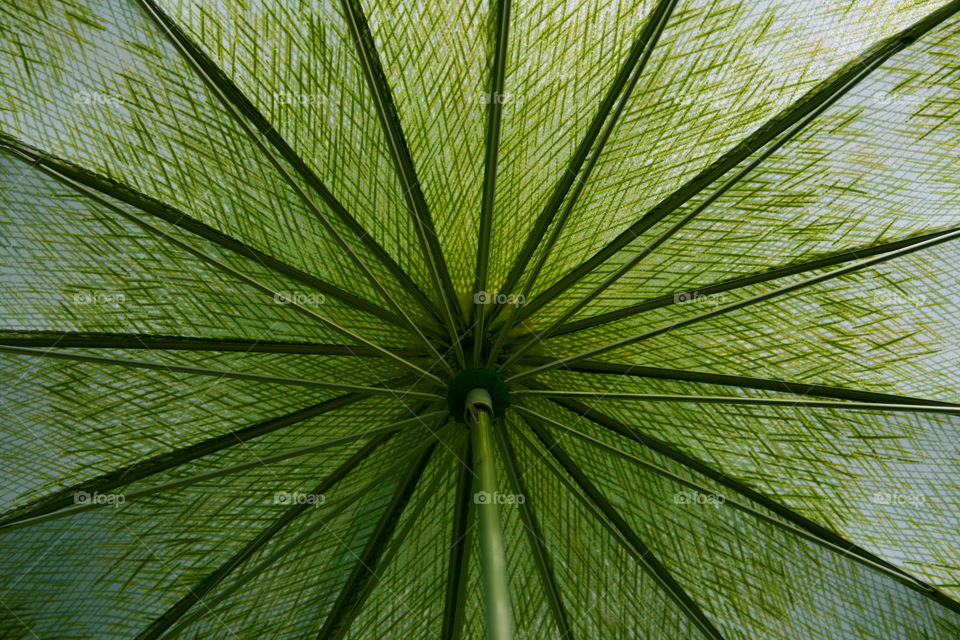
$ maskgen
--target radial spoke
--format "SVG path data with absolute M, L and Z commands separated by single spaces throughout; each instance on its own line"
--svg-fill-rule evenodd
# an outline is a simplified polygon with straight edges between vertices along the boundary
M 643 402 L 666 402 L 708 404 L 740 404 L 744 405 L 822 408 L 877 411 L 939 413 L 953 415 L 960 415 L 960 406 L 909 404 L 894 404 L 874 402 L 832 401 L 808 400 L 785 398 L 764 398 L 725 396 L 673 395 L 665 394 L 617 393 L 605 392 L 575 391 L 554 389 L 546 390 L 520 390 L 513 391 L 512 395 L 519 396 L 557 398 L 576 398 L 606 400 L 631 400 Z
M 396 280 L 430 313 L 434 313 L 433 305 L 409 276 L 396 262 L 356 220 L 328 189 L 316 174 L 290 146 L 282 136 L 233 82 L 164 12 L 151 3 L 154 9 L 150 14 L 152 18 L 161 22 L 166 33 L 174 39 L 186 54 L 187 60 L 203 71 L 202 78 L 212 83 L 217 89 L 216 93 L 219 99 L 227 98 L 238 112 L 248 120 L 260 134 L 264 136 L 281 156 L 321 198 L 349 229 L 387 269 Z
M 789 293 L 896 258 L 952 240 L 960 236 L 960 229 L 946 234 L 882 255 L 786 286 L 691 317 L 681 320 L 665 326 L 564 358 L 558 359 L 546 364 L 514 375 L 508 381 L 523 378 L 589 358 L 651 338 L 685 326 Z
M 630 306 L 563 324 L 551 332 L 551 336 L 558 336 L 590 328 L 637 315 L 643 312 L 668 306 L 687 299 L 694 293 L 699 296 L 707 296 L 735 290 L 752 285 L 821 269 L 885 253 L 944 235 L 960 229 L 960 226 L 949 229 L 862 248 L 844 250 L 824 257 L 735 278 L 712 284 L 698 287 L 694 290 L 677 291 L 666 295 L 644 301 Z
M 533 504 L 533 499 L 523 479 L 513 446 L 507 428 L 494 430 L 501 449 L 507 474 L 515 492 L 524 498 L 523 503 L 518 505 L 519 513 L 537 571 L 560 638 L 574 640 L 575 636 L 566 611 L 555 576 L 552 560 L 545 544 L 543 534 Z
M 118 487 L 174 468 L 200 458 L 240 444 L 290 425 L 340 409 L 371 397 L 358 394 L 346 394 L 281 416 L 257 423 L 134 463 L 80 482 L 51 494 L 42 496 L 0 515 L 0 524 L 41 516 L 74 504 L 76 495 L 82 492 L 90 494 L 107 492 Z M 415 382 L 414 375 L 386 382 L 384 386 L 398 386 Z
M 500 368 L 507 367 L 521 357 L 539 342 L 553 335 L 557 328 L 594 300 L 629 272 L 719 199 L 724 194 L 741 181 L 824 112 L 837 100 L 844 90 L 840 91 L 832 100 L 827 100 L 794 125 L 785 133 L 766 147 L 759 155 L 727 180 L 718 188 L 671 227 L 646 246 L 623 265 L 558 315 L 546 328 L 530 337 L 528 341 L 514 351 Z M 849 81 L 851 86 L 856 84 L 872 70 L 868 67 Z
M 375 107 L 414 223 L 423 254 L 438 294 L 441 298 L 443 310 L 453 346 L 461 365 L 465 365 L 464 355 L 456 335 L 463 324 L 458 320 L 460 313 L 456 295 L 426 202 L 424 198 L 391 92 L 362 9 L 356 0 L 342 0 L 342 6 Z
M 614 111 L 617 101 L 630 81 L 641 60 L 645 63 L 652 46 L 652 39 L 659 36 L 662 29 L 661 20 L 673 3 L 661 1 L 647 19 L 644 28 L 635 41 L 583 137 L 580 141 L 552 192 L 550 199 L 535 221 L 502 287 L 502 292 L 510 292 L 515 288 L 534 253 L 564 201 L 572 185 L 579 175 L 588 155 L 600 136 L 604 126 Z M 494 318 L 499 312 L 498 307 L 493 313 Z
M 417 525 L 422 523 L 421 518 L 426 508 L 437 500 L 437 496 L 444 492 L 444 481 L 448 478 L 442 470 L 437 470 L 429 484 L 424 487 L 415 505 L 407 512 L 403 525 L 396 530 L 380 561 L 381 566 L 380 575 L 381 579 L 384 572 L 399 552 L 411 531 Z M 451 456 L 450 460 L 451 464 L 459 464 L 459 460 Z M 442 429 L 433 434 L 438 440 Z
M 678 0 L 660 0 L 649 17 L 631 53 L 639 52 L 639 58 L 635 60 L 631 54 L 626 63 L 631 64 L 629 77 L 606 121 L 585 165 L 580 169 L 581 160 L 577 165 L 578 174 L 564 175 L 557 187 L 564 189 L 562 193 L 555 193 L 548 206 L 556 201 L 558 207 L 565 197 L 566 202 L 525 280 L 520 299 L 524 300 L 528 297 L 580 196 L 609 138 L 619 121 L 621 115 L 676 5 Z M 489 360 L 494 360 L 508 333 L 516 325 L 520 311 L 520 305 L 513 305 L 508 318 L 501 327 Z M 550 208 L 540 215 L 549 226 L 557 210 Z M 529 238 L 535 241 L 533 247 L 539 246 L 542 233 L 535 236 L 536 228 Z M 528 257 L 519 258 L 516 267 L 526 267 Z M 602 109 L 597 118 L 607 114 Z M 567 191 L 572 184 L 573 188 L 567 197 Z M 576 181 L 571 183 L 572 175 L 576 175 Z M 616 84 L 610 90 L 620 89 Z M 508 286 L 504 291 L 512 291 Z
M 173 336 L 150 334 L 26 331 L 0 331 L 0 345 L 6 345 L 27 347 L 66 348 L 70 347 L 145 350 L 215 351 L 253 353 L 282 353 L 361 357 L 382 357 L 380 353 L 364 346 L 355 345 L 265 341 L 241 338 L 212 338 L 188 336 Z M 415 349 L 392 349 L 399 357 L 424 359 L 429 356 L 426 352 Z
M 270 255 L 257 250 L 195 219 L 183 212 L 111 179 L 79 167 L 50 153 L 39 150 L 6 135 L 0 133 L 0 148 L 4 148 L 14 157 L 21 161 L 37 167 L 44 166 L 52 171 L 47 173 L 55 178 L 59 175 L 64 176 L 94 192 L 127 204 L 205 240 L 216 244 L 230 251 L 330 296 L 348 306 L 375 316 L 396 326 L 406 328 L 403 319 L 370 302 L 321 279 L 296 268 Z M 77 192 L 86 195 L 85 191 Z
M 490 242 L 494 215 L 495 191 L 501 124 L 502 106 L 508 42 L 511 0 L 495 0 L 492 4 L 495 8 L 495 40 L 493 66 L 491 76 L 485 135 L 485 158 L 474 292 L 481 292 L 487 290 L 490 252 Z M 481 363 L 483 339 L 485 335 L 486 305 L 474 302 L 473 315 L 476 322 L 473 344 L 473 365 L 478 368 Z
M 78 183 L 48 167 L 41 167 L 41 170 L 57 178 L 133 223 L 150 232 L 160 236 L 211 265 L 231 275 L 272 298 L 276 298 L 279 292 L 235 269 L 227 264 L 115 205 Z M 345 336 L 369 347 L 385 356 L 422 375 L 442 384 L 442 380 L 434 375 L 351 331 L 305 307 L 293 301 L 289 301 L 285 306 L 302 314 Z
M 914 405 L 930 405 L 943 407 L 960 406 L 954 403 L 925 398 L 897 395 L 826 385 L 713 373 L 676 369 L 661 368 L 600 361 L 583 360 L 564 368 L 574 372 L 609 374 L 619 377 L 626 376 L 683 381 L 754 389 L 786 392 L 803 396 L 818 396 L 869 403 L 880 403 Z M 554 359 L 541 356 L 526 356 L 522 363 L 536 365 L 550 362 Z
M 241 565 L 272 539 L 277 533 L 314 506 L 305 502 L 293 505 L 285 510 L 283 514 L 205 578 L 155 620 L 142 632 L 138 635 L 136 640 L 156 640 L 185 614 Z M 385 434 L 376 437 L 365 445 L 321 482 L 310 495 L 322 495 L 326 493 L 373 453 L 379 447 L 394 435 Z
M 543 450 L 542 443 L 538 444 L 532 437 L 527 435 L 523 430 L 517 429 L 515 433 L 537 457 L 537 461 L 545 465 L 556 478 L 570 493 L 596 520 L 598 524 L 602 527 L 615 539 L 632 553 L 629 541 L 607 519 L 599 507 L 583 495 L 581 490 L 566 473 L 556 460 Z M 530 426 L 530 421 L 525 416 L 521 416 L 524 423 Z
M 948 19 L 960 9 L 960 0 L 952 0 L 904 30 L 875 44 L 868 52 L 850 63 L 757 129 L 702 171 L 669 195 L 587 260 L 572 269 L 535 299 L 524 305 L 518 317 L 522 320 L 550 301 L 632 242 L 649 228 L 686 203 L 744 160 L 825 103 L 835 101 L 852 87 L 850 80 L 861 75 L 864 69 L 876 69 L 890 58 Z
M 436 447 L 435 440 L 414 460 L 407 464 L 407 470 L 402 480 L 398 484 L 393 496 L 377 523 L 367 543 L 354 565 L 352 570 L 317 635 L 317 640 L 339 640 L 345 636 L 370 593 L 379 580 L 385 567 L 380 561 L 402 515 L 421 478 Z
M 390 291 L 383 285 L 363 259 L 359 257 L 322 210 L 298 183 L 277 156 L 260 138 L 266 134 L 255 130 L 224 89 L 214 79 L 194 55 L 198 48 L 190 48 L 183 33 L 173 23 L 155 4 L 153 0 L 139 0 L 140 5 L 161 30 L 165 32 L 172 42 L 233 117 L 236 123 L 243 129 L 250 139 L 270 162 L 304 204 L 319 221 L 375 288 L 403 319 L 406 326 L 445 367 L 450 367 L 436 352 L 432 344 L 394 298 Z M 226 77 L 221 73 L 221 79 Z
M 441 635 L 441 640 L 459 640 L 462 634 L 466 593 L 473 528 L 471 524 L 473 507 L 473 493 L 472 486 L 474 474 L 471 440 L 468 434 L 464 431 L 461 448 L 462 455 L 457 457 L 463 462 L 458 466 L 458 470 L 448 562 L 447 576 Z
M 158 362 L 82 354 L 36 348 L 9 346 L 0 344 L 0 352 L 39 357 L 105 364 L 152 370 L 247 380 L 268 383 L 331 389 L 369 395 L 386 395 L 401 398 L 420 398 L 434 400 L 443 400 L 441 396 L 431 393 L 370 386 L 356 385 L 306 379 L 274 376 L 170 364 Z
M 740 511 L 763 520 L 779 528 L 812 541 L 821 546 L 879 571 L 916 590 L 932 590 L 933 588 L 900 569 L 873 561 L 866 557 L 850 550 L 854 545 L 850 543 L 839 545 L 829 541 L 807 530 L 769 515 L 736 499 L 717 493 L 713 490 L 682 477 L 660 466 L 638 457 L 568 426 L 521 406 L 516 406 L 518 410 L 579 439 L 638 465 L 660 476 L 715 499 L 719 505 L 728 505 Z
M 129 491 L 123 493 L 124 503 L 141 498 L 173 490 L 215 478 L 240 472 L 248 469 L 255 468 L 335 447 L 387 433 L 392 433 L 412 423 L 422 423 L 422 419 L 446 414 L 446 411 L 437 411 L 399 421 L 382 427 L 343 437 L 315 443 L 246 462 L 198 474 L 157 485 Z M 34 525 L 106 506 L 113 506 L 106 503 L 88 501 L 44 515 L 25 519 L 18 519 L 6 524 L 0 524 L 0 533 Z
M 533 421 L 528 421 L 529 426 L 539 439 L 548 452 L 574 481 L 580 489 L 622 536 L 617 540 L 626 541 L 631 552 L 651 578 L 658 584 L 705 637 L 715 640 L 723 640 L 723 637 L 699 606 L 676 581 L 666 568 L 615 508 L 552 436 Z
M 844 539 L 832 531 L 801 515 L 792 509 L 735 479 L 728 474 L 713 469 L 710 465 L 676 449 L 672 445 L 640 432 L 608 415 L 578 401 L 570 399 L 553 399 L 551 402 L 619 435 L 648 448 L 735 492 L 744 498 L 763 507 L 792 524 L 827 542 L 860 556 L 870 563 L 881 565 L 894 572 L 901 572 L 897 567 Z M 953 611 L 960 612 L 960 604 L 933 588 L 915 580 L 913 582 L 905 581 L 905 585 Z
M 348 508 L 355 505 L 372 490 L 382 485 L 384 480 L 413 463 L 431 443 L 429 441 L 416 448 L 409 454 L 385 468 L 372 479 L 355 491 L 337 501 L 336 505 L 286 543 L 268 555 L 253 567 L 232 580 L 229 585 L 210 598 L 202 600 L 203 609 L 196 608 L 194 613 L 182 617 L 180 621 L 165 637 L 169 640 L 176 637 L 193 623 L 207 613 L 212 612 L 214 607 L 267 570 L 295 550 L 312 536 L 322 529 L 328 528 L 333 521 Z

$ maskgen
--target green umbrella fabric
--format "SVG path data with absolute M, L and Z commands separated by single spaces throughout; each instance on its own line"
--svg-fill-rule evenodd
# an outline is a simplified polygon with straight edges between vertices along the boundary
M 960 307 L 956 266 L 960 259 L 960 0 L 613 0 L 442 2 L 378 0 L 0 0 L 0 412 L 0 556 L 0 638 L 445 638 L 954 639 L 960 637 Z

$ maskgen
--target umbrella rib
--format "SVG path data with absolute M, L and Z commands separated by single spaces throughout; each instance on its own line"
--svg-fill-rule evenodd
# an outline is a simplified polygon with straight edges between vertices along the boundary
M 496 14 L 495 47 L 488 102 L 485 136 L 485 160 L 480 213 L 475 283 L 474 292 L 485 292 L 487 288 L 489 267 L 491 237 L 494 213 L 498 157 L 501 126 L 502 107 L 508 43 L 511 0 L 496 0 L 494 4 Z M 480 367 L 482 354 L 482 338 L 485 333 L 487 304 L 477 302 L 475 297 L 473 308 L 476 324 L 473 343 L 473 364 Z
M 243 129 L 250 139 L 270 162 L 313 215 L 317 218 L 373 286 L 394 309 L 407 327 L 434 355 L 452 373 L 448 363 L 436 352 L 435 348 L 365 262 L 359 257 L 333 224 L 308 194 L 297 182 L 271 149 L 267 147 L 229 96 L 192 54 L 185 37 L 179 27 L 155 5 L 154 0 L 138 0 L 144 10 L 161 30 L 165 32 L 171 41 L 233 117 L 236 123 Z
M 530 436 L 519 429 L 515 431 L 531 452 L 537 455 L 537 462 L 544 464 L 557 479 L 574 497 L 581 505 L 593 515 L 599 525 L 603 527 L 612 537 L 617 539 L 632 555 L 633 551 L 630 547 L 629 542 L 606 518 L 596 505 L 581 494 L 581 491 L 565 473 L 556 460 L 541 451 L 543 447 L 537 445 Z M 524 423 L 530 427 L 530 421 L 524 416 L 520 416 Z
M 357 394 L 345 394 L 332 399 L 270 419 L 164 453 L 78 483 L 54 493 L 39 497 L 26 504 L 12 509 L 0 515 L 0 525 L 44 515 L 73 504 L 77 493 L 103 493 L 118 487 L 171 469 L 235 445 L 240 444 L 290 425 L 340 409 L 370 397 Z M 398 385 L 416 382 L 413 375 L 384 383 Z
M 398 485 L 389 504 L 384 510 L 376 526 L 341 590 L 336 601 L 324 620 L 322 628 L 318 631 L 317 640 L 340 640 L 348 631 L 370 593 L 379 580 L 380 574 L 386 566 L 380 564 L 386 548 L 390 542 L 400 518 L 407 506 L 434 452 L 437 444 L 435 440 L 409 465 L 406 473 Z M 446 421 L 446 417 L 437 425 L 438 430 Z
M 673 577 L 667 569 L 616 509 L 551 435 L 532 420 L 525 421 L 549 453 L 570 477 L 591 502 L 596 506 L 603 516 L 620 534 L 617 538 L 633 555 L 648 574 L 665 592 L 696 627 L 708 638 L 715 640 L 723 640 L 723 636 L 716 628 L 700 607 Z
M 578 438 L 583 441 L 639 465 L 649 471 L 717 500 L 720 505 L 728 504 L 742 512 L 760 519 L 788 532 L 805 538 L 829 550 L 848 557 L 853 560 L 896 579 L 899 583 L 910 586 L 916 590 L 930 591 L 934 588 L 915 578 L 907 572 L 893 566 L 876 562 L 845 547 L 829 541 L 805 529 L 773 517 L 766 513 L 737 500 L 723 495 L 674 473 L 667 469 L 629 453 L 580 431 L 521 406 L 516 406 L 517 409 Z
M 494 433 L 502 451 L 507 475 L 517 494 L 524 496 L 524 502 L 518 505 L 519 514 L 522 522 L 544 592 L 555 623 L 561 638 L 573 640 L 575 636 L 567 614 L 556 578 L 551 557 L 544 541 L 542 530 L 532 503 L 532 497 L 521 474 L 515 451 L 511 442 L 507 429 L 495 429 Z
M 392 537 L 389 545 L 385 550 L 380 560 L 381 572 L 381 577 L 400 550 L 414 526 L 421 522 L 421 518 L 428 504 L 435 501 L 445 476 L 441 471 L 437 471 L 430 483 L 424 487 L 418 500 L 409 510 L 404 522 L 395 532 Z M 357 637 L 365 637 L 362 630 L 357 630 Z
M 864 68 L 874 69 L 955 14 L 960 8 L 960 0 L 952 0 L 905 29 L 875 44 L 868 53 L 852 61 L 758 128 L 699 173 L 661 201 L 588 259 L 575 267 L 524 307 L 518 318 L 525 318 L 564 291 L 629 244 L 653 225 L 686 203 L 760 148 L 766 145 L 824 103 L 835 100 L 854 86 L 850 84 L 850 79 L 859 76 Z
M 461 365 L 465 364 L 463 350 L 457 337 L 459 313 L 456 295 L 427 204 L 425 200 L 394 101 L 367 20 L 359 3 L 355 0 L 342 0 L 341 6 L 352 37 L 367 85 L 370 91 L 397 174 L 404 192 L 404 196 L 416 230 L 418 239 L 432 279 L 442 303 L 442 307 L 453 346 Z
M 440 636 L 442 640 L 459 640 L 462 633 L 466 585 L 469 573 L 469 566 L 472 530 L 473 479 L 475 475 L 472 446 L 472 440 L 464 430 L 461 448 L 461 456 L 463 463 L 456 467 L 458 471 L 449 552 L 444 611 Z
M 278 518 L 247 543 L 170 607 L 137 636 L 136 640 L 156 640 L 198 603 L 203 603 L 209 611 L 213 602 L 205 603 L 204 598 L 240 566 L 271 540 L 276 534 L 294 520 L 313 507 L 308 503 L 292 505 Z M 378 448 L 395 434 L 380 435 L 368 442 L 322 481 L 311 493 L 311 495 L 323 495 L 338 483 L 372 454 Z M 376 481 L 382 481 L 384 476 L 380 474 L 368 487 L 374 486 Z M 347 506 L 350 501 L 344 501 Z
M 316 532 L 325 527 L 352 505 L 354 505 L 374 488 L 381 486 L 385 479 L 405 466 L 411 464 L 429 444 L 429 441 L 416 448 L 407 456 L 400 459 L 376 474 L 374 478 L 353 492 L 338 501 L 339 503 L 315 522 L 308 526 L 282 546 L 269 554 L 252 568 L 236 577 L 233 581 L 214 596 L 202 601 L 203 609 L 195 609 L 193 614 L 184 615 L 165 637 L 171 639 L 177 636 L 196 620 L 213 611 L 214 607 L 274 565 L 276 561 L 285 557 Z
M 527 240 L 535 251 L 565 197 L 563 208 L 524 282 L 520 299 L 524 300 L 528 297 L 580 196 L 604 149 L 606 143 L 616 126 L 665 28 L 678 0 L 660 0 L 647 21 L 622 71 L 628 71 L 628 79 L 625 86 L 612 85 L 610 96 L 615 90 L 620 94 L 615 105 L 609 110 L 600 109 L 594 122 L 605 123 L 597 139 L 588 132 L 583 142 L 587 149 L 594 145 L 586 164 L 578 155 L 571 159 L 571 165 L 558 184 L 557 189 Z M 494 360 L 507 335 L 520 319 L 520 305 L 513 305 L 497 336 L 490 360 Z M 524 251 L 515 264 L 514 269 L 523 269 L 534 253 Z M 515 282 L 509 279 L 504 291 L 509 293 Z M 542 231 L 538 229 L 541 218 L 546 224 Z M 639 52 L 639 58 L 633 58 Z
M 256 249 L 201 222 L 183 212 L 129 187 L 104 176 L 77 166 L 52 154 L 32 147 L 0 132 L 0 145 L 21 161 L 35 166 L 42 165 L 52 170 L 51 176 L 64 183 L 57 175 L 63 175 L 97 193 L 116 199 L 192 234 L 260 264 L 279 273 L 336 299 L 348 306 L 375 316 L 399 327 L 406 328 L 401 318 L 377 305 Z M 89 192 L 76 190 L 87 198 Z
M 124 504 L 128 501 L 162 493 L 208 480 L 259 467 L 350 443 L 355 441 L 397 431 L 410 424 L 422 422 L 422 418 L 439 416 L 447 411 L 436 411 L 428 414 L 420 415 L 374 429 L 330 440 L 323 441 L 238 464 L 193 475 L 161 484 L 128 491 L 123 493 Z M 106 503 L 88 501 L 43 515 L 30 518 L 18 519 L 12 522 L 0 525 L 0 533 L 34 525 L 106 506 L 113 506 Z
M 870 563 L 881 565 L 895 572 L 904 572 L 832 531 L 798 513 L 791 508 L 735 479 L 728 474 L 719 472 L 708 464 L 674 448 L 670 444 L 640 432 L 608 415 L 578 401 L 566 399 L 552 399 L 554 404 L 574 412 L 596 424 L 650 449 L 735 492 L 744 498 L 762 506 L 792 524 L 818 538 L 860 556 Z M 915 579 L 903 583 L 907 586 L 951 610 L 960 613 L 960 604 L 932 587 Z
M 931 399 L 882 393 L 827 385 L 796 382 L 791 381 L 722 374 L 676 369 L 661 368 L 600 361 L 583 360 L 568 366 L 568 370 L 575 372 L 609 374 L 619 377 L 626 376 L 672 380 L 786 392 L 803 396 L 818 396 L 869 403 L 880 403 L 918 405 L 931 405 L 941 407 L 953 407 L 960 406 L 956 403 Z M 526 356 L 524 363 L 539 364 L 551 361 L 549 357 L 537 356 Z
M 727 305 L 719 307 L 707 312 L 680 320 L 656 329 L 622 339 L 618 341 L 567 357 L 558 359 L 535 368 L 515 374 L 507 380 L 515 380 L 563 366 L 648 339 L 688 325 L 764 301 L 811 286 L 924 249 L 952 240 L 960 236 L 960 228 L 946 234 L 921 242 L 813 277 Z
M 747 286 L 820 269 L 892 251 L 947 234 L 960 228 L 956 227 L 948 229 L 884 243 L 864 248 L 843 250 L 820 258 L 731 279 L 697 288 L 693 290 L 678 291 L 656 298 L 649 299 L 630 306 L 563 324 L 551 332 L 551 336 L 558 336 L 594 327 L 618 320 L 634 316 L 646 311 L 664 307 L 691 299 L 691 296 L 707 296 L 739 289 Z
M 225 352 L 310 354 L 332 356 L 380 357 L 380 353 L 366 347 L 326 343 L 265 341 L 243 338 L 216 338 L 146 334 L 78 332 L 20 331 L 0 331 L 0 345 L 31 347 L 67 347 L 151 350 L 219 351 Z M 405 358 L 428 358 L 428 353 L 415 349 L 392 349 L 398 355 Z
M 667 0 L 660 0 L 650 15 L 609 88 L 589 127 L 570 158 L 565 170 L 554 187 L 550 199 L 537 218 L 520 251 L 515 262 L 504 283 L 502 291 L 508 293 L 514 289 L 564 201 L 572 185 L 579 175 L 591 149 L 601 135 L 604 125 L 614 112 L 618 99 L 630 82 L 631 89 L 637 78 L 633 76 L 636 68 L 644 66 L 652 48 L 663 29 L 665 19 L 672 10 L 674 2 Z M 492 311 L 494 319 L 499 312 L 499 308 Z M 613 117 L 615 122 L 619 113 Z
M 773 406 L 848 409 L 870 411 L 915 412 L 960 415 L 960 406 L 892 403 L 844 401 L 805 400 L 786 398 L 762 398 L 731 396 L 715 396 L 660 394 L 578 391 L 556 389 L 542 390 L 521 390 L 514 390 L 513 395 L 518 396 L 556 398 L 594 398 L 598 400 L 633 400 L 641 402 L 668 402 L 706 404 L 736 404 L 756 406 Z
M 572 317 L 624 276 L 714 203 L 724 194 L 741 181 L 773 154 L 780 149 L 836 102 L 845 90 L 842 90 L 820 105 L 769 145 L 754 159 L 728 179 L 718 188 L 671 227 L 651 242 L 624 264 L 562 312 L 544 329 L 530 336 L 528 341 L 515 350 L 500 368 L 509 366 L 538 343 L 553 335 L 557 328 Z M 850 86 L 855 85 L 873 69 L 868 67 L 849 81 Z M 515 305 L 514 314 L 520 308 Z
M 270 287 L 243 273 L 203 251 L 113 204 L 80 184 L 48 167 L 40 167 L 41 171 L 58 177 L 65 183 L 86 194 L 120 216 L 147 230 L 164 238 L 207 263 L 231 275 L 267 295 L 276 298 L 279 294 Z M 410 369 L 441 384 L 443 383 L 438 377 L 353 332 L 293 301 L 288 301 L 284 306 L 293 309 L 325 326 L 367 346 Z
M 316 191 L 328 206 L 402 285 L 429 313 L 434 313 L 433 305 L 411 278 L 346 209 L 283 137 L 268 121 L 259 110 L 202 49 L 197 45 L 161 10 L 154 5 L 155 13 L 151 13 L 151 18 L 158 19 L 169 28 L 168 37 L 174 38 L 194 62 L 217 87 L 220 94 L 227 96 L 239 113 L 246 117 L 312 189 Z
M 437 471 L 429 485 L 425 486 L 416 504 L 410 509 L 409 514 L 401 527 L 397 529 L 389 545 L 385 550 L 381 560 L 381 567 L 385 570 L 396 556 L 413 527 L 420 522 L 421 517 L 428 504 L 436 500 L 436 497 L 441 490 L 442 483 L 445 477 L 443 471 Z M 456 462 L 453 458 L 450 462 Z M 437 432 L 433 432 L 435 437 Z
M 61 351 L 4 345 L 0 344 L 0 353 L 5 353 L 121 366 L 151 370 L 182 373 L 247 380 L 259 382 L 330 389 L 368 395 L 384 395 L 435 400 L 443 400 L 442 396 L 426 392 L 398 390 L 392 388 L 358 385 L 257 374 L 162 363 L 158 362 L 73 353 Z

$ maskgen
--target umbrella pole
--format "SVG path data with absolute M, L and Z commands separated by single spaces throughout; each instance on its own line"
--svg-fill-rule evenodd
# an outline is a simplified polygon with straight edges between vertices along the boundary
M 478 519 L 478 537 L 480 548 L 481 569 L 487 640 L 513 640 L 513 620 L 510 602 L 506 562 L 497 500 L 498 490 L 494 461 L 492 423 L 493 405 L 491 396 L 485 388 L 471 390 L 467 397 L 466 406 L 468 412 L 473 451 L 477 490 L 473 497 Z

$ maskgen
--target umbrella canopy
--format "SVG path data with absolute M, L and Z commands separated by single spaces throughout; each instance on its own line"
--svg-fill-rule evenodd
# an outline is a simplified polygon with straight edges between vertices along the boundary
M 960 260 L 960 1 L 624 0 L 413 2 L 386 0 L 57 0 L 53 2 L 2 0 L 0 8 L 0 219 L 3 504 L 0 508 L 0 635 L 4 638 L 728 638 L 960 638 L 960 311 L 956 265 Z

